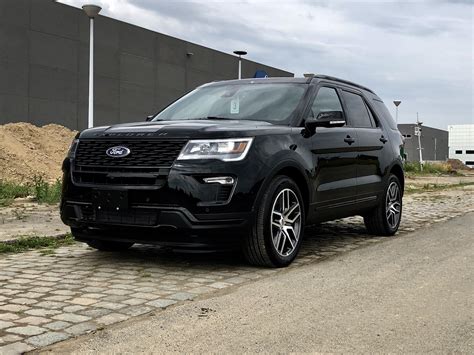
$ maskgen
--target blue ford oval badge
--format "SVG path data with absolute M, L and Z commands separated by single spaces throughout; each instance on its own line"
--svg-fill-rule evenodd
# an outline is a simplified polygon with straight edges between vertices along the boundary
M 119 158 L 124 157 L 129 155 L 131 151 L 130 150 L 129 148 L 122 146 L 117 146 L 109 148 L 106 150 L 106 154 L 110 157 Z

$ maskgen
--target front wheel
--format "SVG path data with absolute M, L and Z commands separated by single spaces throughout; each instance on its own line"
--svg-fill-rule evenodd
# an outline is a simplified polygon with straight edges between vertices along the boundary
M 300 248 L 303 235 L 305 216 L 303 200 L 299 189 L 296 183 L 290 178 L 286 176 L 277 176 L 270 183 L 261 201 L 257 211 L 257 215 L 251 233 L 244 239 L 243 246 L 244 253 L 248 261 L 252 264 L 273 267 L 283 267 L 289 265 L 296 257 Z
M 394 235 L 397 231 L 400 224 L 402 213 L 402 188 L 399 180 L 395 175 L 391 174 L 387 185 L 385 189 L 383 198 L 380 201 L 378 206 L 370 213 L 364 216 L 364 222 L 367 230 L 370 234 L 388 236 Z

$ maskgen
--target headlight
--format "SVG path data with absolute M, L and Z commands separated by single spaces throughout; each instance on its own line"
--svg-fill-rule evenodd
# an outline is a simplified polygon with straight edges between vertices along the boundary
M 200 159 L 218 159 L 224 161 L 239 161 L 245 158 L 250 148 L 253 138 L 237 138 L 235 139 L 198 140 L 193 140 L 189 141 L 179 156 L 177 160 Z
M 70 158 L 75 158 L 76 151 L 79 143 L 79 139 L 74 139 L 68 151 L 67 157 Z

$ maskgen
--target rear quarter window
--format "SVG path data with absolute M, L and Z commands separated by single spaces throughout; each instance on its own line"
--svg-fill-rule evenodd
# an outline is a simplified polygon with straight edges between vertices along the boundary
M 373 102 L 374 106 L 377 116 L 381 118 L 388 124 L 390 128 L 396 130 L 398 129 L 397 125 L 395 121 L 388 110 L 385 104 L 381 100 L 373 99 L 372 103 Z

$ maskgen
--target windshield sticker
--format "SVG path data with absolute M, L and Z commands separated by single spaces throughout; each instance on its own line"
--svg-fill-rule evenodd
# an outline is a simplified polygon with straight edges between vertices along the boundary
M 234 98 L 236 99 L 231 100 L 230 107 L 230 113 L 233 114 L 238 114 L 239 112 L 239 98 Z

